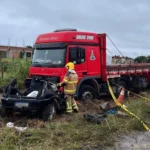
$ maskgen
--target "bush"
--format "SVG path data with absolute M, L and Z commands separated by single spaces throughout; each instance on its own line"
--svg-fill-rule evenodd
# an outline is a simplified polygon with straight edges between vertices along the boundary
M 14 62 L 9 63 L 9 65 L 4 65 L 8 67 L 5 67 L 6 72 L 6 76 L 5 74 L 4 79 L 0 78 L 0 83 L 1 87 L 6 86 L 13 78 L 17 78 L 18 87 L 21 88 L 23 88 L 24 83 L 23 81 L 28 77 L 29 71 L 29 67 L 31 63 L 31 61 L 25 62 L 27 61 L 20 61 L 19 59 Z

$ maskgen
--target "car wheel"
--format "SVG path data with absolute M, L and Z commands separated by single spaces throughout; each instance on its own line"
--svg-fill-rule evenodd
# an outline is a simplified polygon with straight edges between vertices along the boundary
M 53 104 L 49 104 L 48 107 L 47 105 L 43 111 L 43 121 L 51 121 L 55 115 L 56 113 L 55 105 Z
M 80 99 L 84 101 L 88 100 L 92 100 L 95 99 L 96 92 L 95 91 L 93 87 L 88 85 L 83 85 L 81 88 L 80 95 Z
M 1 107 L 1 111 L 0 109 L 1 117 L 3 118 L 7 117 L 8 113 L 6 109 L 6 107 L 5 109 L 2 105 Z

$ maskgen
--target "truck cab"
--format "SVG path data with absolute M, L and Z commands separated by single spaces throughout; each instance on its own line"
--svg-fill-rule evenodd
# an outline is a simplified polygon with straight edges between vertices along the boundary
M 75 70 L 79 76 L 79 80 L 76 92 L 76 97 L 79 99 L 87 99 L 87 98 L 91 99 L 95 98 L 96 94 L 99 90 L 97 82 L 106 80 L 106 34 L 99 34 L 88 32 L 81 32 L 74 29 L 59 29 L 49 33 L 39 35 L 36 40 L 34 45 L 34 49 L 32 63 L 30 67 L 29 74 L 31 78 L 35 76 L 42 76 L 50 78 L 57 83 L 62 81 L 66 72 L 65 64 L 68 62 L 73 62 L 75 65 Z M 97 91 L 94 91 L 96 87 Z

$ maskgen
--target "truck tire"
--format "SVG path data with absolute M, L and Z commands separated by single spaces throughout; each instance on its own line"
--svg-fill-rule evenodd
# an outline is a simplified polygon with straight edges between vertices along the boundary
M 49 104 L 48 107 L 47 105 L 43 111 L 43 121 L 51 121 L 55 115 L 56 113 L 55 105 L 53 104 Z
M 88 100 L 92 100 L 95 99 L 96 95 L 95 89 L 91 86 L 89 85 L 84 85 L 81 87 L 80 94 L 80 99 L 84 101 Z
M 117 99 L 119 97 L 121 90 L 121 88 L 120 87 L 125 87 L 123 88 L 127 89 L 127 86 L 125 82 L 123 81 L 119 81 L 118 85 L 120 86 L 118 88 L 117 86 L 117 90 L 116 93 Z M 125 96 L 124 94 L 125 98 L 127 95 L 127 91 L 125 91 Z
M 133 92 L 137 94 L 139 94 L 141 90 L 140 88 L 134 88 Z

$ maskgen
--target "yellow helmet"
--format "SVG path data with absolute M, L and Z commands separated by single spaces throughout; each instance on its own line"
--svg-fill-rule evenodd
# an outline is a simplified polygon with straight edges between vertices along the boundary
M 68 69 L 73 70 L 74 68 L 74 64 L 72 62 L 68 62 L 65 67 Z

